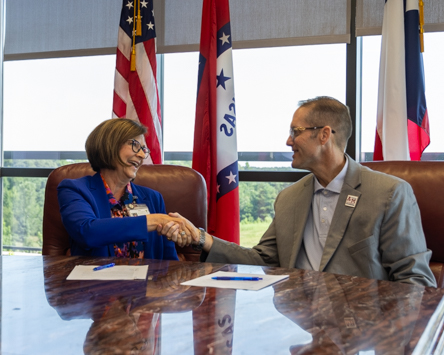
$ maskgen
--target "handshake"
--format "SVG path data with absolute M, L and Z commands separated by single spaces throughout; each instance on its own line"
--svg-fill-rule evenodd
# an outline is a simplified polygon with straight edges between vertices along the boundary
M 205 238 L 201 241 L 201 230 L 193 225 L 190 221 L 183 217 L 178 213 L 169 213 L 168 215 L 164 214 L 155 214 L 147 215 L 147 221 L 148 231 L 157 230 L 158 234 L 166 236 L 168 240 L 172 241 L 181 247 L 192 245 L 197 245 L 201 244 L 203 250 L 207 251 L 211 248 L 212 242 L 212 238 L 209 234 L 205 232 Z

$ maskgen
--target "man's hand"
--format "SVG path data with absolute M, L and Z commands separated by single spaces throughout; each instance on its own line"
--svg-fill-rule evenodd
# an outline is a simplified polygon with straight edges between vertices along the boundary
M 194 226 L 187 224 L 188 221 L 179 215 L 180 217 L 173 216 L 164 214 L 151 214 L 147 216 L 147 227 L 149 231 L 157 230 L 158 233 L 167 237 L 168 240 L 171 240 L 178 244 L 181 247 L 186 246 L 190 244 L 192 240 L 191 233 L 192 235 L 191 226 L 194 228 Z
M 161 215 L 170 218 L 165 224 L 161 223 L 157 224 L 157 229 L 158 233 L 166 236 L 170 240 L 174 241 L 179 247 L 187 246 L 191 244 L 198 244 L 200 239 L 200 230 L 194 226 L 191 222 L 182 216 L 178 213 L 170 213 L 167 215 Z M 213 239 L 211 235 L 205 232 L 205 243 L 202 249 L 206 252 L 209 252 L 213 243 Z

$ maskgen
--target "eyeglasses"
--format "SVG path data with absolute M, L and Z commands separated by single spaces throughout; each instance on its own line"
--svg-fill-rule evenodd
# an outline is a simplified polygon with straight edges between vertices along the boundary
M 290 128 L 289 133 L 290 137 L 293 139 L 301 134 L 303 131 L 308 130 L 315 130 L 324 128 L 326 126 L 320 126 L 316 127 L 300 127 Z M 333 134 L 336 133 L 333 129 L 332 132 Z
M 136 153 L 137 153 L 141 150 L 143 151 L 145 155 L 144 159 L 148 158 L 150 151 L 146 146 L 142 146 L 141 143 L 134 139 L 131 139 L 127 141 L 130 142 L 131 142 L 133 152 Z

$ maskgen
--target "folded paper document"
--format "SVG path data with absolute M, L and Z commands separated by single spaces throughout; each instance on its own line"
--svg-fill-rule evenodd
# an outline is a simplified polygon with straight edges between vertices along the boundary
M 250 290 L 258 290 L 289 278 L 289 275 L 275 275 L 253 274 L 217 271 L 218 272 L 207 275 L 185 282 L 181 283 L 181 285 L 193 286 L 237 289 Z M 231 280 L 222 280 L 230 277 Z
M 145 280 L 147 275 L 148 269 L 148 265 L 119 265 L 96 271 L 92 270 L 100 265 L 77 265 L 71 272 L 68 276 L 66 280 Z

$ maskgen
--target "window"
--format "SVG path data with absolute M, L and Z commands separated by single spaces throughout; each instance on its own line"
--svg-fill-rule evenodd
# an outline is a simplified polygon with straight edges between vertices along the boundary
M 248 161 L 249 167 L 268 168 L 285 167 L 290 171 L 291 149 L 285 145 L 292 116 L 297 107 L 298 101 L 322 95 L 332 96 L 344 102 L 345 94 L 346 46 L 342 44 L 253 49 L 233 50 L 233 59 L 236 105 L 238 151 L 242 152 L 239 163 L 242 169 Z M 167 159 L 175 152 L 191 152 L 193 147 L 195 111 L 197 85 L 198 53 L 165 54 L 164 91 L 164 148 Z M 189 153 L 187 161 L 192 158 Z
M 42 243 L 42 226 L 44 193 L 47 178 L 3 177 L 3 244 L 5 249 L 9 251 L 30 251 L 34 253 L 41 253 Z
M 15 61 L 4 62 L 4 128 L 3 133 L 4 167 L 29 168 L 52 168 L 63 165 L 86 160 L 84 146 L 87 136 L 95 126 L 112 115 L 113 81 L 115 65 L 115 56 L 102 56 Z M 35 177 L 3 177 L 3 242 L 6 252 L 40 251 L 42 244 L 42 228 L 44 193 L 46 179 Z
M 84 152 L 84 146 L 87 136 L 95 126 L 104 120 L 112 117 L 113 86 L 115 65 L 115 56 L 82 57 L 4 62 L 4 119 L 3 148 L 5 152 L 5 166 L 24 167 L 55 167 L 70 161 L 61 162 L 57 160 L 69 159 L 69 155 L 64 155 L 60 152 Z M 79 154 L 72 154 L 71 158 L 78 158 Z M 42 155 L 36 152 L 47 152 Z
M 444 142 L 441 138 L 441 133 L 444 129 L 444 122 L 442 119 L 442 113 L 444 110 L 444 102 L 442 99 L 442 90 L 444 78 L 444 69 L 440 60 L 444 55 L 444 49 L 442 45 L 444 41 L 444 32 L 437 32 L 424 34 L 424 44 L 425 50 L 423 54 L 426 95 L 427 106 L 429 119 L 431 142 L 424 152 L 421 160 L 443 160 Z M 377 101 L 378 89 L 379 64 L 381 41 L 381 36 L 368 36 L 363 38 L 362 74 L 363 72 L 362 85 L 362 116 L 361 139 L 361 161 L 367 161 L 372 160 L 374 147 L 376 124 Z

